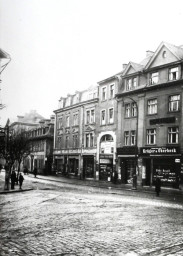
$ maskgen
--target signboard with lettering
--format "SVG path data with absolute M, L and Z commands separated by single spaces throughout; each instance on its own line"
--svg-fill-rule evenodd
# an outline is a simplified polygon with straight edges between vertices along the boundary
M 140 154 L 143 155 L 159 155 L 178 154 L 180 153 L 180 151 L 179 147 L 150 147 L 152 148 L 142 147 L 144 148 L 140 148 Z

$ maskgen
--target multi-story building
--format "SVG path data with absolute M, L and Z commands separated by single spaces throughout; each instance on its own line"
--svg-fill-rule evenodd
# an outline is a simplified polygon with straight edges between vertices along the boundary
M 99 96 L 99 100 L 96 111 L 97 115 L 96 129 L 97 143 L 97 176 L 99 175 L 98 179 L 111 181 L 115 171 L 116 167 L 116 139 L 117 133 L 116 135 L 117 121 L 117 102 L 115 96 L 118 90 L 119 74 L 113 76 L 99 82 L 98 83 Z
M 50 119 L 43 119 L 39 121 L 39 125 L 35 128 L 27 130 L 27 136 L 29 140 L 30 149 L 30 153 L 28 157 L 24 159 L 23 163 L 23 167 L 25 167 L 31 172 L 33 172 L 34 168 L 37 168 L 38 173 L 41 174 L 52 174 L 53 152 L 54 128 L 54 121 L 55 117 L 53 116 L 52 115 Z
M 90 87 L 87 91 L 77 92 L 73 95 L 69 95 L 65 98 L 61 97 L 59 104 L 59 108 L 56 110 L 54 112 L 56 116 L 55 126 L 54 147 L 54 166 L 57 171 L 64 174 L 81 178 L 95 178 L 95 166 L 97 149 L 96 144 L 95 128 L 96 120 L 96 105 L 98 101 L 98 90 L 96 86 L 94 87 Z
M 117 146 L 118 172 L 121 173 L 122 183 L 131 183 L 133 174 L 137 173 L 138 184 L 153 185 L 156 176 L 160 176 L 163 186 L 169 186 L 178 187 L 182 177 L 182 171 L 181 167 L 182 163 L 183 145 L 182 135 L 183 135 L 182 127 L 183 117 L 182 119 L 183 75 L 183 48 L 172 45 L 162 42 L 155 52 L 148 52 L 148 57 L 139 64 L 130 62 L 122 73 L 122 85 L 117 95 L 118 105 L 118 139 Z
M 38 173 L 51 173 L 53 150 L 54 125 L 54 116 L 51 116 L 51 119 L 46 119 L 34 110 L 29 112 L 31 113 L 27 113 L 23 116 L 16 116 L 19 118 L 14 122 L 9 125 L 9 129 L 10 133 L 25 132 L 30 142 L 30 152 L 29 156 L 24 159 L 21 165 L 21 171 L 25 166 L 31 173 L 35 167 L 38 169 Z M 16 168 L 16 162 L 15 165 Z

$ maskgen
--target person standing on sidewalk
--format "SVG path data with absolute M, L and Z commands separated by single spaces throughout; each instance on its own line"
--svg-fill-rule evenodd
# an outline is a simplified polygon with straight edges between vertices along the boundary
M 159 177 L 157 175 L 155 182 L 155 188 L 156 194 L 159 198 L 159 194 L 161 191 L 161 181 Z
M 16 174 L 14 170 L 13 169 L 11 176 L 11 189 L 14 189 L 15 184 L 16 180 Z
M 22 186 L 24 178 L 22 174 L 23 173 L 20 173 L 19 178 L 19 188 L 22 189 Z
M 9 185 L 10 181 L 9 183 L 10 179 L 10 169 L 8 164 L 5 164 L 5 183 L 4 190 L 9 190 Z
M 33 172 L 36 179 L 37 173 L 37 168 L 35 167 Z

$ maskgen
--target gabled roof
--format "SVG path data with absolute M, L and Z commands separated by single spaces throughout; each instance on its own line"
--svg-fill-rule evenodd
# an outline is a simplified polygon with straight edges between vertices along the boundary
M 142 70 L 143 70 L 143 65 L 136 63 L 133 62 L 129 62 L 123 73 L 123 75 L 126 75 L 131 66 L 135 71 L 135 72 L 133 73 L 138 72 Z
M 10 59 L 10 55 L 1 49 L 0 50 L 0 59 Z
M 182 60 L 183 58 L 183 48 L 179 47 L 181 46 L 176 46 L 168 43 L 166 42 L 161 42 L 161 43 L 153 55 L 149 60 L 145 66 L 144 69 L 150 68 L 149 67 L 153 62 L 159 53 L 162 48 L 162 47 L 166 47 L 177 59 L 178 60 Z

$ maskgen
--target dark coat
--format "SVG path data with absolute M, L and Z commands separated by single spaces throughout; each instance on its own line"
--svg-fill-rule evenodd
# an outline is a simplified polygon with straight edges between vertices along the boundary
M 24 179 L 24 178 L 21 173 L 19 176 L 19 183 L 22 184 Z
M 160 192 L 161 190 L 161 182 L 160 178 L 157 177 L 155 183 L 155 190 L 156 192 Z

